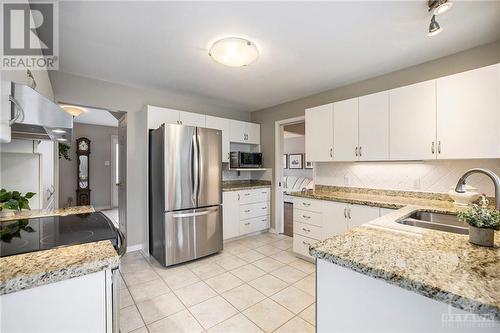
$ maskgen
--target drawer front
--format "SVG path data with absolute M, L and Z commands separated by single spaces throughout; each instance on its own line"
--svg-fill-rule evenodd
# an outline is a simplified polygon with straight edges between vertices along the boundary
M 322 229 L 321 227 L 303 223 L 297 222 L 295 221 L 293 225 L 293 232 L 298 234 L 304 236 L 318 240 L 321 240 L 322 236 Z
M 293 251 L 298 254 L 311 258 L 315 258 L 309 254 L 309 246 L 313 244 L 317 243 L 317 240 L 302 236 L 295 233 L 294 232 L 293 243 Z
M 308 211 L 321 213 L 322 211 L 322 202 L 318 200 L 314 200 L 305 198 L 295 197 L 294 200 L 294 206 L 298 209 L 304 210 Z
M 240 204 L 248 204 L 252 203 L 265 202 L 270 200 L 270 189 L 268 188 L 263 188 L 261 189 L 255 189 L 239 191 L 240 197 Z
M 270 225 L 270 216 L 261 216 L 263 217 L 259 217 L 240 221 L 240 235 L 246 234 L 263 230 L 268 229 Z
M 295 221 L 321 227 L 322 225 L 322 215 L 323 214 L 314 212 L 306 211 L 299 209 L 294 209 L 293 217 Z
M 269 206 L 270 206 L 269 202 L 264 202 L 260 203 L 250 204 L 244 205 L 240 205 L 240 220 L 243 220 L 261 216 L 266 216 L 270 214 Z

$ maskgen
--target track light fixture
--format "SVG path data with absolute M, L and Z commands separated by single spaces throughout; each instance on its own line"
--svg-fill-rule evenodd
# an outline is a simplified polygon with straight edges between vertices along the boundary
M 435 15 L 433 15 L 429 26 L 428 36 L 434 36 L 438 34 L 442 31 L 442 29 L 437 21 L 436 22 Z
M 435 15 L 439 15 L 444 13 L 448 11 L 453 5 L 454 4 L 450 1 L 446 0 L 429 0 L 428 3 L 428 11 L 433 13 L 431 14 Z
M 453 5 L 452 1 L 446 0 L 428 0 L 428 10 L 432 15 L 431 21 L 429 27 L 428 36 L 434 36 L 440 33 L 442 29 L 439 24 L 436 20 L 436 16 L 444 13 L 448 11 Z

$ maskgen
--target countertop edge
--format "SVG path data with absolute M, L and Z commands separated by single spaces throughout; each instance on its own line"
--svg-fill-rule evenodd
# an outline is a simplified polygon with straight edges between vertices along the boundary
M 118 268 L 120 261 L 118 254 L 115 257 L 88 262 L 81 265 L 74 265 L 56 270 L 11 279 L 3 282 L 0 285 L 0 296 L 49 284 L 102 271 L 104 270 Z
M 316 251 L 314 245 L 309 248 L 310 255 L 318 259 L 324 260 L 342 267 L 350 269 L 358 273 L 377 279 L 385 281 L 387 283 L 400 287 L 404 289 L 421 295 L 450 305 L 456 308 L 490 318 L 491 314 L 496 321 L 500 320 L 500 309 L 495 306 L 486 304 L 446 291 L 423 284 L 380 269 L 372 268 L 368 266 L 327 253 L 323 251 Z
M 236 187 L 227 188 L 223 188 L 223 192 L 237 191 L 249 189 L 269 188 L 270 188 L 273 186 L 270 184 L 266 185 L 252 185 Z

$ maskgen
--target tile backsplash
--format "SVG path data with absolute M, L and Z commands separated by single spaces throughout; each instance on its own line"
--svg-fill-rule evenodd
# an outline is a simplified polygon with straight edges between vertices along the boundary
M 343 163 L 339 162 L 315 163 L 315 184 L 358 187 L 368 188 L 447 193 L 450 188 L 455 186 L 461 175 L 469 169 L 479 167 L 491 170 L 500 176 L 500 159 L 493 159 L 489 160 L 454 160 L 407 162 L 355 162 Z M 490 196 L 494 196 L 494 187 L 490 179 L 484 175 L 473 175 L 468 179 L 468 184 L 478 188 L 478 192 L 483 192 Z

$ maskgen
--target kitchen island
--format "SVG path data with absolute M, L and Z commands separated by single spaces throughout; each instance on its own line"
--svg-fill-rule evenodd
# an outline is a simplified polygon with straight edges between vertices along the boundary
M 386 331 L 497 331 L 500 327 L 500 255 L 499 232 L 496 233 L 496 247 L 486 248 L 470 244 L 466 235 L 421 228 L 397 223 L 418 211 L 428 211 L 455 215 L 458 211 L 443 194 L 320 187 L 320 190 L 295 194 L 302 197 L 396 209 L 390 213 L 343 233 L 331 237 L 310 247 L 310 254 L 317 258 L 317 332 L 332 331 Z M 333 217 L 328 223 L 339 223 Z
M 0 314 L 1 319 L 0 332 L 53 331 L 76 331 L 111 332 L 113 328 L 113 302 L 117 302 L 116 295 L 113 297 L 113 284 L 117 282 L 117 275 L 112 272 L 120 264 L 120 259 L 111 241 L 105 240 L 75 245 L 57 247 L 49 249 L 0 257 Z M 74 214 L 87 214 L 95 212 L 91 205 L 51 211 L 26 211 L 9 218 L 4 218 L 1 224 L 19 223 L 28 218 L 43 218 L 53 216 L 66 216 Z M 25 236 L 30 240 L 28 231 L 21 231 L 20 237 Z

